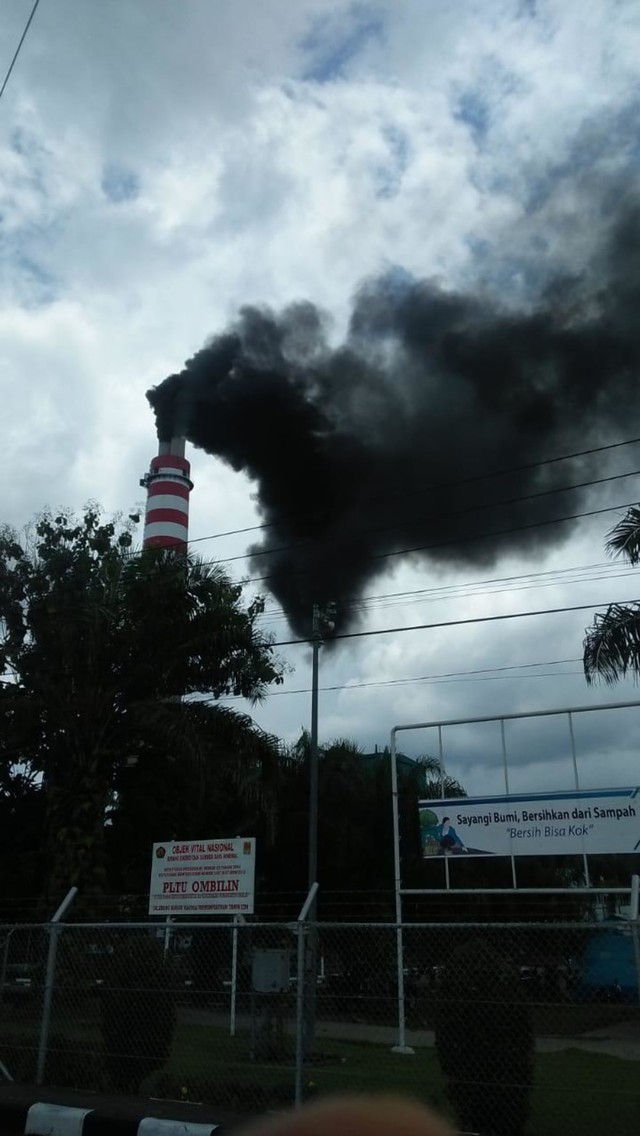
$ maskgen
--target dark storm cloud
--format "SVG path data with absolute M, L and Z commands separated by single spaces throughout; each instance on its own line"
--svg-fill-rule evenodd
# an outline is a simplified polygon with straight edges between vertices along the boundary
M 533 465 L 547 458 L 638 432 L 637 374 L 640 355 L 640 205 L 628 193 L 614 220 L 603 217 L 603 243 L 585 271 L 554 280 L 528 309 L 516 312 L 483 295 L 455 294 L 428 280 L 414 281 L 398 272 L 363 284 L 355 297 L 348 333 L 341 347 L 330 347 L 322 314 L 310 303 L 295 304 L 280 313 L 246 306 L 228 332 L 213 339 L 177 373 L 149 392 L 161 437 L 183 432 L 193 443 L 248 474 L 255 483 L 266 529 L 253 551 L 252 567 L 283 605 L 295 630 L 307 633 L 311 603 L 334 599 L 345 609 L 394 552 L 409 548 L 434 561 L 489 566 L 504 552 L 534 553 L 567 538 L 571 525 L 540 524 L 575 512 L 584 506 L 585 490 L 521 499 L 598 475 L 597 457 L 560 465 Z M 510 475 L 493 478 L 483 475 L 515 469 Z

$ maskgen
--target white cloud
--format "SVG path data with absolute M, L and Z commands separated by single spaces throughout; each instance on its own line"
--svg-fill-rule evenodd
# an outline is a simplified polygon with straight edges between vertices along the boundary
M 0 108 L 0 239 L 2 243 L 0 350 L 5 459 L 16 473 L 2 516 L 18 524 L 47 502 L 77 505 L 90 496 L 125 510 L 140 498 L 139 480 L 155 445 L 144 390 L 175 369 L 245 301 L 279 304 L 306 295 L 331 311 L 337 336 L 345 325 L 350 295 L 361 278 L 392 264 L 460 286 L 483 280 L 513 301 L 565 259 L 583 263 L 596 230 L 604 180 L 638 160 L 633 148 L 640 18 L 636 2 L 549 0 L 534 5 L 508 0 L 402 0 L 355 6 L 340 0 L 266 0 L 213 5 L 207 0 L 112 0 L 108 3 L 41 5 Z M 577 656 L 588 613 L 553 621 L 527 621 L 363 639 L 322 658 L 323 683 L 337 685 Z M 384 744 L 392 723 L 608 699 L 573 677 L 497 678 L 333 692 L 323 696 L 322 736 L 351 735 L 366 745 Z M 633 583 L 621 580 L 370 610 L 364 626 L 378 627 L 631 595 Z M 257 519 L 248 482 L 203 454 L 194 453 L 193 536 L 248 526 Z M 281 695 L 256 712 L 259 721 L 291 738 L 308 719 L 307 695 Z M 464 580 L 466 574 L 406 564 L 375 582 L 380 593 Z M 599 561 L 606 516 L 536 568 Z M 0 43 L 16 43 L 28 11 L 16 2 L 0 11 Z M 199 545 L 205 555 L 241 555 L 246 549 L 246 536 Z M 556 769 L 529 752 L 526 775 L 555 785 Z M 475 751 L 468 775 L 495 777 L 495 757 Z M 297 648 L 291 688 L 307 686 L 308 664 Z M 514 562 L 486 571 L 485 576 L 531 571 L 531 564 Z M 633 499 L 633 483 L 613 489 L 608 501 Z M 618 770 L 631 770 L 628 745 L 616 760 Z

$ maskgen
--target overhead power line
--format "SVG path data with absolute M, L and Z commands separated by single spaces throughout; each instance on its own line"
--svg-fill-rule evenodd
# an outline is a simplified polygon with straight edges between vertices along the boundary
M 578 663 L 581 659 L 571 658 L 505 666 L 480 668 L 472 670 L 439 673 L 430 675 L 412 676 L 390 679 L 371 680 L 365 682 L 336 684 L 318 687 L 320 693 L 337 692 L 418 684 L 435 683 L 459 679 L 469 681 L 490 676 L 505 678 L 534 677 L 548 677 L 548 674 L 528 676 L 509 674 L 509 672 Z M 269 697 L 307 694 L 311 693 L 311 687 L 286 690 L 269 690 Z M 242 696 L 226 696 L 219 701 L 233 701 L 240 700 Z M 575 675 L 583 672 L 560 672 L 560 674 Z M 550 672 L 557 676 L 559 672 Z
M 551 518 L 526 524 L 510 529 L 496 530 L 483 534 L 472 534 L 468 539 L 489 538 L 493 536 L 507 535 L 511 532 L 524 531 L 530 529 L 543 527 L 553 524 L 606 513 L 622 508 L 630 508 L 635 502 L 629 502 L 622 505 L 618 505 L 580 512 L 575 514 L 557 518 Z M 431 547 L 439 547 L 438 544 L 430 546 L 415 546 L 410 548 L 384 553 L 374 554 L 371 559 L 385 559 L 400 555 L 405 555 L 417 552 L 426 551 Z M 439 542 L 444 545 L 458 542 L 455 541 Z
M 604 484 L 640 474 L 640 468 L 626 472 L 527 494 L 494 501 L 480 503 L 463 509 L 449 511 L 416 518 L 389 525 L 365 528 L 353 528 L 353 535 L 365 535 L 392 531 L 402 528 L 408 528 L 469 514 L 543 498 L 563 493 Z M 315 539 L 282 546 L 269 547 L 258 551 L 257 556 L 264 556 L 313 547 L 322 541 L 322 534 Z M 249 552 L 224 558 L 229 563 L 254 557 L 257 553 Z
M 378 611 L 415 605 L 419 603 L 430 603 L 481 597 L 487 595 L 596 582 L 604 580 L 625 578 L 638 572 L 634 567 L 604 563 L 506 577 L 497 577 L 475 582 L 465 582 L 429 589 L 417 589 L 366 597 L 359 601 L 341 606 L 341 614 L 354 613 L 363 615 Z M 279 607 L 274 606 L 265 610 L 260 621 L 260 626 L 271 625 L 287 619 L 286 613 Z
M 483 624 L 538 616 L 542 616 L 587 610 L 593 610 L 600 607 L 609 607 L 613 605 L 631 605 L 640 603 L 637 598 L 621 600 L 615 600 L 513 613 L 467 618 L 460 620 L 453 620 L 351 632 L 342 632 L 331 636 L 330 643 L 340 640 L 362 638 L 383 635 L 395 634 L 421 630 L 434 630 L 449 627 L 458 627 L 476 624 Z M 269 646 L 276 647 L 299 645 L 308 645 L 312 643 L 312 639 L 292 639 L 272 642 Z
M 389 553 L 375 554 L 362 559 L 367 560 L 379 560 L 419 552 L 426 552 L 443 547 L 462 546 L 472 541 L 487 539 L 556 524 L 627 509 L 638 504 L 636 500 L 629 502 L 622 502 L 602 508 L 580 512 L 573 514 L 525 524 L 504 529 L 467 534 L 462 537 L 427 545 L 397 550 Z M 299 569 L 290 571 L 256 577 L 246 577 L 233 583 L 239 585 L 265 583 L 274 580 L 309 574 L 307 570 Z M 224 558 L 199 561 L 204 568 L 223 568 L 227 562 Z M 155 562 L 151 562 L 139 575 L 152 577 L 159 569 Z M 126 558 L 132 562 L 139 560 L 143 554 L 143 550 L 128 553 Z
M 510 584 L 543 578 L 549 578 L 551 583 L 562 583 L 565 576 L 609 569 L 616 575 L 619 568 L 625 574 L 635 570 L 625 564 L 617 564 L 611 561 L 602 561 L 591 564 L 570 566 L 562 569 L 550 569 L 540 572 L 491 577 L 478 580 L 467 581 L 430 588 L 409 589 L 395 592 L 367 595 L 345 606 L 345 610 L 350 611 L 368 610 L 379 601 L 407 599 L 412 602 L 421 598 L 448 598 L 450 593 L 455 593 L 455 598 L 459 598 L 458 593 L 462 590 L 464 595 L 475 594 L 472 590 L 498 584 L 506 589 Z M 281 606 L 275 604 L 265 609 L 265 615 L 282 614 Z
M 426 552 L 441 548 L 462 545 L 476 540 L 489 539 L 498 536 L 510 535 L 515 533 L 579 519 L 608 513 L 637 506 L 637 500 L 597 509 L 584 511 L 561 517 L 552 518 L 517 526 L 480 533 L 465 534 L 463 538 L 455 538 L 426 545 L 414 546 L 389 552 L 372 554 L 361 559 L 365 561 L 376 561 L 421 552 Z M 270 574 L 258 577 L 247 577 L 245 583 L 259 583 L 296 576 L 309 574 L 308 570 L 296 569 L 286 573 Z M 224 559 L 218 563 L 227 563 Z
M 440 491 L 526 471 L 541 467 L 624 447 L 630 445 L 640 443 L 640 437 L 638 437 L 553 457 L 535 462 L 502 469 L 446 482 L 439 482 L 399 494 L 367 499 L 370 504 Z M 279 522 L 264 522 L 259 524 L 232 530 L 223 531 L 191 539 L 186 543 L 190 544 L 258 531 L 274 527 Z
M 40 2 L 40 0 L 35 1 L 16 49 L 0 89 L 0 99 L 2 98 L 26 37 Z

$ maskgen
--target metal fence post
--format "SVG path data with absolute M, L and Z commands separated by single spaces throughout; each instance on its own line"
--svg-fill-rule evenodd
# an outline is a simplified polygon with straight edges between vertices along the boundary
M 296 994 L 296 1047 L 295 1070 L 295 1106 L 300 1107 L 303 1102 L 303 1078 L 305 1051 L 305 973 L 306 969 L 305 942 L 308 915 L 317 895 L 319 883 L 315 882 L 310 889 L 297 921 L 296 931 L 297 937 L 297 971 Z
M 639 937 L 640 919 L 640 875 L 634 874 L 631 879 L 630 912 L 630 919 L 632 923 L 632 932 L 636 972 L 637 988 L 637 999 L 640 1004 L 640 941 Z
M 572 761 L 573 767 L 575 788 L 578 793 L 580 790 L 580 783 L 578 769 L 575 739 L 573 724 L 573 714 L 569 710 L 567 714 L 569 729 Z M 589 866 L 587 853 L 583 850 L 583 869 L 585 886 L 590 888 L 591 884 Z
M 164 942 L 163 947 L 165 960 L 168 956 L 171 944 L 171 931 L 172 917 L 167 915 L 165 922 Z
M 8 933 L 4 944 L 1 973 L 0 974 L 0 1004 L 2 1004 L 6 981 L 6 977 L 8 962 L 8 957 L 10 946 L 11 938 L 14 932 L 15 928 L 12 928 Z
M 394 1052 L 403 1053 L 413 1053 L 413 1049 L 406 1044 L 403 934 L 402 919 L 402 885 L 400 848 L 399 793 L 397 769 L 396 738 L 395 730 L 392 730 L 390 738 L 390 765 L 391 769 L 394 875 L 396 956 L 398 1035 L 396 1045 L 392 1047 Z
M 506 795 L 510 797 L 510 787 L 508 763 L 506 743 L 505 724 L 504 717 L 500 721 L 503 768 Z M 515 890 L 517 887 L 517 878 L 515 857 L 512 852 L 510 858 L 511 862 L 512 884 Z
M 50 921 L 49 932 L 49 941 L 39 1045 L 38 1053 L 36 1083 L 40 1087 L 44 1081 L 55 979 L 55 974 L 58 937 L 61 929 L 58 924 L 77 894 L 77 887 L 72 887 L 69 891 Z
M 240 925 L 245 923 L 244 915 L 234 916 L 233 922 L 232 941 L 231 987 L 230 1012 L 230 1036 L 234 1037 L 236 1033 L 237 984 L 238 960 L 238 929 Z

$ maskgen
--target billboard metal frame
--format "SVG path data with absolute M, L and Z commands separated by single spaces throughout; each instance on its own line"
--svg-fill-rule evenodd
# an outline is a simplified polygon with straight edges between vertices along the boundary
M 607 894 L 627 895 L 631 897 L 631 918 L 638 921 L 638 877 L 634 875 L 629 888 L 600 888 L 591 886 L 587 853 L 583 853 L 584 886 L 580 888 L 518 888 L 515 857 L 511 856 L 512 887 L 506 888 L 484 889 L 450 889 L 449 859 L 444 858 L 445 884 L 444 889 L 406 889 L 402 888 L 396 734 L 416 730 L 437 729 L 441 786 L 441 796 L 445 797 L 444 788 L 445 770 L 442 731 L 446 727 L 495 722 L 500 722 L 503 773 L 506 793 L 510 795 L 509 769 L 504 722 L 558 716 L 567 716 L 570 749 L 575 790 L 580 790 L 580 785 L 573 719 L 573 715 L 598 711 L 640 708 L 640 700 L 628 701 L 506 714 L 399 724 L 393 727 L 390 733 L 390 752 L 393 824 L 394 874 L 398 1003 L 398 1037 L 394 1052 L 413 1053 L 412 1049 L 406 1043 L 402 909 L 402 895 L 445 895 L 454 890 L 456 895 L 483 894 L 576 894 L 577 889 L 582 895 Z

